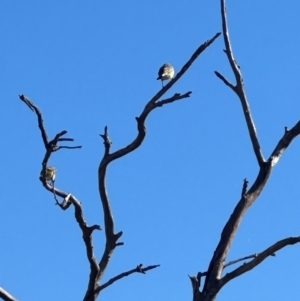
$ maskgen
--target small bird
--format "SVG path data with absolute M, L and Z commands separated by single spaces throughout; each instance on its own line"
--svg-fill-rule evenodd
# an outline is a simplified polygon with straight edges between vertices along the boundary
M 55 167 L 47 166 L 45 172 L 45 177 L 46 181 L 50 181 L 54 182 L 56 174 L 56 170 L 57 171 Z M 43 172 L 42 170 L 40 176 L 43 177 Z
M 174 76 L 174 69 L 170 64 L 166 63 L 160 68 L 158 72 L 158 76 L 157 80 L 161 80 L 162 82 L 162 87 L 164 87 L 163 85 L 163 81 L 165 80 L 172 79 Z

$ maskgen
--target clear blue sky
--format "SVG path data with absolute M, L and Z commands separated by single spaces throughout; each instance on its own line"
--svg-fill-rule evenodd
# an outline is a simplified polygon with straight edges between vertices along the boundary
M 220 1 L 94 1 L 40 1 L 2 0 L 0 4 L 0 22 L 1 58 L 0 62 L 1 104 L 0 116 L 2 133 L 1 154 L 0 225 L 1 237 L 0 260 L 0 285 L 22 301 L 82 300 L 87 285 L 89 268 L 80 231 L 74 217 L 73 209 L 64 212 L 54 205 L 53 197 L 41 185 L 39 178 L 44 150 L 35 115 L 18 98 L 18 94 L 26 94 L 42 111 L 49 138 L 64 129 L 75 141 L 72 145 L 83 145 L 82 150 L 62 150 L 52 155 L 50 163 L 58 168 L 56 186 L 75 195 L 82 202 L 86 220 L 90 225 L 97 223 L 103 226 L 103 216 L 97 188 L 97 167 L 103 153 L 103 145 L 99 135 L 107 124 L 113 151 L 129 143 L 136 135 L 136 118 L 150 98 L 160 89 L 161 85 L 156 79 L 158 68 L 165 62 L 171 63 L 178 72 L 198 46 L 221 30 Z M 100 300 L 191 300 L 192 289 L 187 275 L 206 270 L 223 226 L 239 198 L 244 177 L 252 184 L 258 170 L 238 99 L 213 73 L 216 69 L 231 80 L 233 76 L 223 51 L 223 36 L 210 46 L 166 96 L 193 90 L 192 97 L 156 110 L 147 118 L 147 138 L 139 150 L 109 165 L 107 185 L 117 231 L 123 231 L 124 246 L 115 250 L 104 281 L 139 264 L 162 264 L 146 275 L 133 274 L 103 291 Z M 248 98 L 264 155 L 268 156 L 284 133 L 284 126 L 291 127 L 299 120 L 300 68 L 299 18 L 300 2 L 295 0 L 284 3 L 269 1 L 237 1 L 227 0 L 227 9 L 230 35 L 234 53 L 243 73 Z M 300 156 L 300 137 L 291 145 L 278 163 L 262 195 L 246 214 L 229 253 L 228 261 L 263 250 L 282 238 L 299 235 L 300 191 L 299 178 Z M 300 245 L 284 249 L 255 269 L 228 284 L 219 294 L 218 301 L 283 300 L 298 300 L 300 272 L 299 255 Z M 103 231 L 93 234 L 95 254 L 99 260 L 103 250 L 104 236 Z

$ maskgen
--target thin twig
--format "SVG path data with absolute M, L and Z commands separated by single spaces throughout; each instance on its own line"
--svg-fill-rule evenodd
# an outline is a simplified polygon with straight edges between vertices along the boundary
M 194 62 L 202 52 L 214 42 L 221 34 L 220 32 L 215 34 L 212 38 L 208 40 L 198 47 L 196 50 L 187 62 L 176 75 L 170 82 L 166 85 L 155 95 L 153 97 L 148 103 L 146 106 L 151 106 L 163 95 L 181 78 Z
M 92 234 L 94 230 L 99 230 L 102 228 L 98 225 L 88 226 L 84 218 L 81 204 L 74 196 L 69 193 L 64 192 L 54 187 L 54 180 L 51 185 L 47 182 L 45 176 L 40 178 L 44 187 L 49 191 L 53 193 L 57 204 L 63 211 L 70 207 L 71 204 L 73 204 L 75 212 L 75 218 L 81 230 L 86 249 L 87 258 L 90 264 L 90 278 L 94 279 L 98 275 L 99 271 L 99 267 L 97 261 L 93 252 Z M 43 122 L 42 115 L 40 111 L 35 104 L 29 100 L 26 96 L 20 94 L 20 99 L 32 110 L 35 112 L 38 118 L 38 125 L 41 131 L 42 136 L 46 151 L 42 164 L 42 170 L 41 174 L 45 175 L 45 170 L 47 166 L 47 163 L 52 153 L 62 148 L 80 148 L 81 146 L 70 147 L 57 145 L 59 141 L 75 141 L 71 138 L 62 138 L 68 131 L 62 131 L 55 135 L 54 139 L 48 141 L 45 128 Z M 57 197 L 63 198 L 63 202 L 59 203 Z M 94 287 L 90 289 L 94 290 Z
M 48 144 L 48 139 L 45 128 L 43 122 L 42 115 L 40 111 L 37 106 L 34 105 L 25 95 L 21 94 L 19 97 L 30 109 L 36 113 L 38 120 L 38 126 L 41 132 L 42 137 L 45 148 L 47 148 Z
M 106 125 L 104 129 L 104 134 L 100 134 L 101 138 L 102 137 L 104 141 L 103 143 L 105 147 L 105 155 L 106 157 L 109 153 L 112 142 L 111 141 L 109 138 L 108 133 L 108 128 Z
M 106 288 L 118 280 L 119 280 L 134 273 L 140 273 L 145 274 L 147 270 L 148 271 L 154 269 L 160 266 L 161 265 L 154 265 L 148 266 L 144 268 L 143 269 L 142 264 L 140 264 L 135 268 L 126 272 L 124 272 L 112 278 L 105 283 L 100 286 L 96 291 L 96 292 L 100 292 L 102 290 Z
M 224 269 L 229 266 L 237 263 L 241 261 L 253 258 L 256 258 L 258 255 L 258 253 L 254 253 L 256 254 L 249 255 L 242 258 L 237 259 L 229 262 L 225 264 L 224 265 L 223 267 Z
M 191 93 L 193 93 L 190 91 L 182 95 L 179 93 L 174 94 L 174 96 L 167 99 L 162 100 L 155 102 L 153 106 L 154 108 L 158 107 L 162 107 L 163 105 L 168 104 L 181 99 L 189 98 Z
M 300 236 L 296 237 L 292 237 L 286 238 L 277 242 L 266 249 L 262 252 L 257 254 L 256 255 L 253 260 L 244 264 L 233 271 L 225 275 L 219 282 L 219 289 L 231 280 L 249 271 L 258 265 L 262 262 L 268 257 L 271 256 L 275 256 L 275 253 L 281 249 L 289 245 L 293 245 L 300 242 Z
M 226 85 L 231 88 L 231 89 L 235 91 L 235 86 L 226 79 L 222 74 L 217 71 L 215 71 L 216 76 L 221 79 L 224 83 Z
M 245 178 L 243 182 L 242 193 L 241 192 L 241 197 L 243 197 L 247 192 L 248 183 L 249 183 L 247 179 Z

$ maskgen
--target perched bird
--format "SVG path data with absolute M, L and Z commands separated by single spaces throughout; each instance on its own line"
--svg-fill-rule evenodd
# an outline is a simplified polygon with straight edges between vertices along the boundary
M 52 181 L 52 183 L 55 179 L 56 172 L 56 168 L 55 167 L 47 166 L 45 172 L 45 177 L 46 181 Z M 39 176 L 43 177 L 44 175 L 43 176 L 43 171 L 41 171 L 41 175 Z
M 166 80 L 170 79 L 174 77 L 174 69 L 170 64 L 166 63 L 160 68 L 158 72 L 158 76 L 157 80 L 161 80 L 162 82 L 162 88 L 163 86 L 163 81 Z

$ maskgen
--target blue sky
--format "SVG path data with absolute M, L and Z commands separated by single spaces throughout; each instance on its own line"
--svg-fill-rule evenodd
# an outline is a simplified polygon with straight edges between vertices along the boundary
M 18 99 L 18 94 L 26 94 L 41 110 L 49 138 L 64 129 L 76 141 L 70 145 L 83 145 L 82 150 L 62 150 L 52 155 L 49 163 L 58 169 L 56 186 L 75 195 L 82 203 L 87 223 L 103 225 L 103 216 L 97 188 L 97 168 L 103 154 L 103 145 L 99 135 L 107 124 L 113 151 L 126 145 L 136 136 L 136 118 L 150 98 L 162 87 L 156 79 L 159 66 L 169 61 L 178 72 L 199 45 L 221 30 L 220 1 L 106 1 L 15 1 L 1 0 L 0 7 L 1 70 L 0 74 L 2 107 L 0 117 L 3 136 L 0 160 L 1 167 L 0 212 L 1 245 L 0 254 L 0 285 L 20 300 L 82 300 L 87 284 L 89 268 L 80 231 L 75 221 L 73 209 L 64 212 L 54 205 L 53 197 L 41 185 L 39 178 L 44 150 L 35 115 Z M 141 263 L 145 265 L 161 264 L 160 268 L 143 275 L 135 274 L 102 291 L 101 300 L 174 300 L 190 300 L 192 292 L 188 276 L 206 270 L 225 223 L 239 198 L 244 177 L 253 183 L 258 169 L 238 99 L 213 73 L 216 69 L 232 81 L 233 76 L 223 51 L 223 37 L 221 37 L 205 51 L 166 96 L 193 91 L 192 97 L 153 111 L 147 120 L 147 138 L 138 150 L 111 164 L 108 170 L 107 187 L 115 221 L 116 231 L 124 231 L 121 241 L 126 244 L 116 249 L 106 273 L 104 281 Z M 300 66 L 299 20 L 300 2 L 293 0 L 284 5 L 270 1 L 228 1 L 227 12 L 231 41 L 235 57 L 241 67 L 246 91 L 264 155 L 268 157 L 283 134 L 284 126 L 291 127 L 299 120 Z M 233 243 L 227 260 L 231 260 L 261 251 L 284 237 L 299 236 L 300 191 L 299 184 L 300 138 L 292 143 L 275 168 L 265 189 L 255 204 L 248 210 Z M 284 249 L 255 269 L 225 285 L 217 300 L 282 300 L 288 296 L 291 301 L 299 297 L 298 283 L 300 275 L 299 244 Z M 104 235 L 102 231 L 93 234 L 95 255 L 99 259 L 103 252 Z

